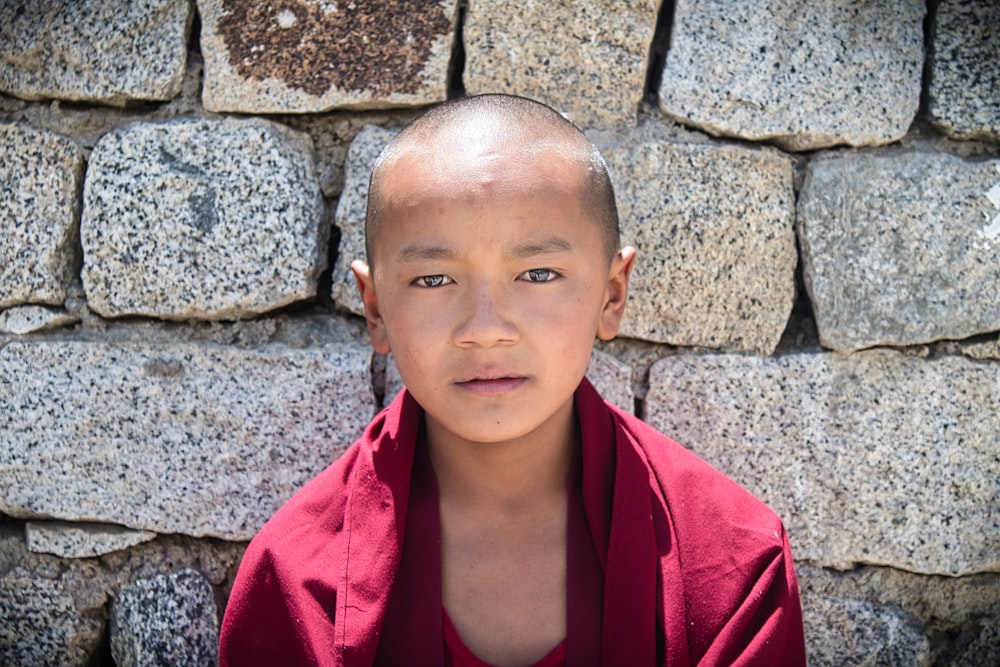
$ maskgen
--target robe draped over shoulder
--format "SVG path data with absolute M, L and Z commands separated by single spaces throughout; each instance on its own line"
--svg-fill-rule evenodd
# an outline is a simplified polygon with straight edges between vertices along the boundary
M 580 491 L 586 522 L 604 576 L 602 610 L 593 610 L 594 624 L 600 624 L 599 649 L 569 663 L 613 665 L 805 665 L 805 653 L 800 602 L 790 548 L 781 520 L 750 493 L 687 450 L 634 417 L 604 402 L 585 378 L 576 393 L 575 404 L 581 435 Z M 376 662 L 394 582 L 400 567 L 414 459 L 422 427 L 422 409 L 405 389 L 371 424 L 346 453 L 306 485 L 272 517 L 249 545 L 237 574 L 221 628 L 220 662 L 221 666 L 274 665 L 368 666 Z M 415 645 L 407 664 L 431 664 Z M 418 608 L 415 619 L 432 612 Z M 428 637 L 424 641 L 443 642 L 443 637 Z

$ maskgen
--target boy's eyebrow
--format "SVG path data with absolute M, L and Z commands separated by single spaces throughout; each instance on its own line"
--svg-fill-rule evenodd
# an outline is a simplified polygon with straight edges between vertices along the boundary
M 400 251 L 397 257 L 397 261 L 402 262 L 413 262 L 429 260 L 448 260 L 453 259 L 457 256 L 452 249 L 444 246 L 431 246 L 416 244 L 411 244 Z
M 507 254 L 513 258 L 526 258 L 542 254 L 561 252 L 566 252 L 572 250 L 572 244 L 567 240 L 561 237 L 554 236 L 538 241 L 528 242 L 514 246 Z
M 554 236 L 538 241 L 534 241 L 518 244 L 505 253 L 510 258 L 521 259 L 543 254 L 572 251 L 573 246 L 569 241 L 561 237 Z M 403 263 L 433 260 L 454 260 L 457 256 L 453 249 L 445 246 L 423 245 L 418 243 L 407 246 L 401 250 L 397 256 L 397 261 Z

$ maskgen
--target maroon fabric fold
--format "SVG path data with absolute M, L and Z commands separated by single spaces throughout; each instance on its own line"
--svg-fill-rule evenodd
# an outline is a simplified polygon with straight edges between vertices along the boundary
M 805 665 L 801 614 L 790 550 L 780 519 L 747 492 L 677 444 L 640 421 L 604 403 L 585 379 L 576 394 L 576 409 L 581 429 L 580 501 L 570 513 L 567 663 L 617 665 Z M 221 665 L 370 665 L 376 663 L 438 665 L 443 645 L 440 598 L 440 548 L 423 544 L 424 555 L 411 558 L 406 536 L 440 535 L 440 530 L 409 512 L 436 517 L 436 490 L 418 481 L 429 462 L 416 457 L 422 410 L 405 390 L 372 424 L 348 452 L 304 488 L 272 518 L 248 548 L 238 573 L 222 626 L 220 656 Z M 418 606 L 396 603 L 397 596 L 422 598 Z M 437 566 L 426 558 L 436 552 Z M 575 644 L 577 633 L 588 641 Z
M 397 665 L 445 665 L 443 634 L 441 550 L 439 500 L 435 478 L 426 446 L 421 433 L 417 439 L 400 565 L 392 589 L 374 665 L 389 667 Z M 574 469 L 568 502 L 567 595 L 568 613 L 567 626 L 567 664 L 577 666 L 600 665 L 604 575 L 597 557 L 583 508 L 579 468 L 580 455 L 574 455 Z

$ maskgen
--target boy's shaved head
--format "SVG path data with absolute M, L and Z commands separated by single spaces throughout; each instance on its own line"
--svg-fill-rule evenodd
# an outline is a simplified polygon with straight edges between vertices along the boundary
M 556 153 L 580 167 L 579 191 L 584 212 L 600 229 L 606 256 L 609 260 L 619 251 L 619 224 L 613 189 L 606 166 L 598 150 L 576 126 L 548 106 L 522 97 L 497 94 L 490 94 L 456 99 L 431 108 L 409 123 L 381 152 L 371 175 L 366 214 L 366 252 L 369 264 L 374 269 L 376 240 L 385 214 L 390 194 L 383 189 L 385 175 L 393 165 L 406 158 L 414 158 L 434 170 L 433 159 L 448 162 L 451 158 L 474 152 L 495 152 L 514 157 L 521 164 L 530 164 L 535 155 Z

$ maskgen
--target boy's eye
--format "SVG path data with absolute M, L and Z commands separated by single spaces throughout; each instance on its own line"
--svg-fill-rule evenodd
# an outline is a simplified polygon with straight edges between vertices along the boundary
M 453 282 L 451 279 L 444 275 L 440 274 L 436 274 L 434 275 L 420 276 L 413 281 L 413 284 L 420 287 L 432 288 L 441 286 Z
M 555 279 L 560 275 L 550 269 L 540 268 L 538 269 L 532 269 L 525 272 L 518 277 L 521 279 L 530 282 L 534 282 L 538 283 L 551 281 Z

